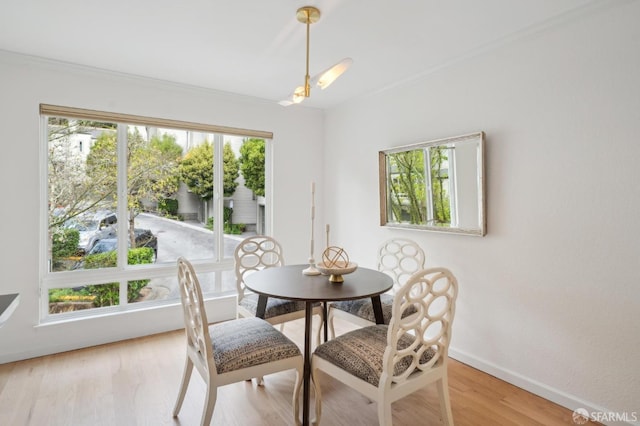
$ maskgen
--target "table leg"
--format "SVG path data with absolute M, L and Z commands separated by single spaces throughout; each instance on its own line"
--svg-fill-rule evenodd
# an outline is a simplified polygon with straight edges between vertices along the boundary
M 371 297 L 371 298 L 374 315 L 376 320 L 376 324 L 384 324 L 384 318 L 382 309 L 381 300 L 379 295 Z
M 303 417 L 302 422 L 303 426 L 309 426 L 309 406 L 310 392 L 311 370 L 311 355 L 310 351 L 311 347 L 311 339 L 312 309 L 312 302 L 306 300 L 305 311 L 305 331 L 304 354 L 304 362 L 303 393 Z
M 256 312 L 256 317 L 263 319 L 264 319 L 265 315 L 268 296 L 260 295 L 259 294 L 258 301 Z
M 323 308 L 324 328 L 324 342 L 328 342 L 328 321 L 327 323 L 328 317 L 328 302 L 322 302 Z

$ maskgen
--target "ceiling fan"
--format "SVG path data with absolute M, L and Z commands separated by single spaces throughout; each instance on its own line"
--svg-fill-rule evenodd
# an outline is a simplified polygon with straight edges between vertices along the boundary
M 353 61 L 351 58 L 344 58 L 341 61 L 311 78 L 309 74 L 309 44 L 310 24 L 317 22 L 320 17 L 320 11 L 316 7 L 310 6 L 305 6 L 298 9 L 296 15 L 298 21 L 306 25 L 306 71 L 304 85 L 296 87 L 294 91 L 286 99 L 279 102 L 280 105 L 285 106 L 300 103 L 306 98 L 310 96 L 311 87 L 318 87 L 323 90 L 332 83 L 349 68 Z

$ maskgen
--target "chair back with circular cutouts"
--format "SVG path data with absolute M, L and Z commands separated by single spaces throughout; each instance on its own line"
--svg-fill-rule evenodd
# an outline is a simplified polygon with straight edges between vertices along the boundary
M 244 280 L 247 275 L 256 271 L 272 267 L 284 266 L 284 260 L 281 246 L 274 238 L 267 236 L 259 235 L 249 237 L 240 242 L 235 250 L 235 267 L 236 283 L 238 295 L 238 302 L 244 297 L 245 285 Z
M 215 374 L 216 369 L 213 354 L 213 348 L 209 332 L 209 326 L 204 305 L 202 293 L 199 281 L 191 263 L 183 257 L 177 258 L 178 270 L 178 280 L 181 296 L 181 301 L 183 308 L 185 328 L 188 350 L 192 355 L 192 359 L 196 367 L 202 374 L 212 372 Z
M 378 252 L 378 270 L 392 277 L 394 284 L 389 293 L 394 294 L 408 279 L 411 275 L 425 267 L 426 255 L 422 248 L 415 242 L 408 239 L 396 238 L 388 240 L 381 245 Z
M 446 366 L 456 299 L 458 292 L 458 284 L 456 278 L 448 269 L 439 267 L 423 269 L 413 274 L 394 296 L 391 321 L 388 328 L 387 345 L 383 361 L 383 377 L 387 382 L 400 383 L 406 381 L 412 374 L 425 373 L 431 369 Z M 410 309 L 414 313 L 404 316 L 402 313 Z

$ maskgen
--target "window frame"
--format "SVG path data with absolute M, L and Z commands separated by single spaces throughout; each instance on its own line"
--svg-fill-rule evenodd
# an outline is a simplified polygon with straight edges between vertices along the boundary
M 56 117 L 118 123 L 118 140 L 126 139 L 129 125 L 143 125 L 160 128 L 193 131 L 212 134 L 214 150 L 214 185 L 213 206 L 214 222 L 215 246 L 213 259 L 194 259 L 193 263 L 198 273 L 215 273 L 215 283 L 222 283 L 222 274 L 234 269 L 234 259 L 224 258 L 223 211 L 223 158 L 224 136 L 258 137 L 265 140 L 265 234 L 271 233 L 271 178 L 272 132 L 261 131 L 118 113 L 106 112 L 45 104 L 41 104 L 39 109 L 40 127 L 40 198 L 39 257 L 40 281 L 39 288 L 40 310 L 39 324 L 43 324 L 141 310 L 180 303 L 179 298 L 128 303 L 126 299 L 126 290 L 128 281 L 139 279 L 151 279 L 176 275 L 177 266 L 167 263 L 159 265 L 127 265 L 126 239 L 119 239 L 118 245 L 125 248 L 117 251 L 118 266 L 113 268 L 51 272 L 49 249 L 49 214 L 48 209 L 49 173 L 48 168 L 49 150 L 48 117 Z M 49 290 L 55 288 L 69 288 L 80 285 L 120 282 L 120 305 L 55 314 L 49 314 Z M 125 160 L 126 144 L 118 143 L 118 166 L 117 213 L 119 217 L 127 217 L 127 181 Z M 119 235 L 125 235 L 127 221 L 118 220 Z M 204 295 L 209 299 L 226 296 L 221 291 Z

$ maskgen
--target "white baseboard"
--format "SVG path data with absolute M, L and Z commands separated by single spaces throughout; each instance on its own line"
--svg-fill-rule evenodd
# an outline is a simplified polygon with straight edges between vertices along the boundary
M 613 411 L 554 388 L 533 379 L 503 368 L 495 364 L 454 348 L 450 346 L 449 351 L 449 357 L 484 372 L 532 393 L 564 407 L 572 411 L 582 407 L 590 413 L 609 413 Z M 604 425 L 640 425 L 638 422 L 630 423 L 618 421 L 613 421 L 609 422 L 600 420 Z

